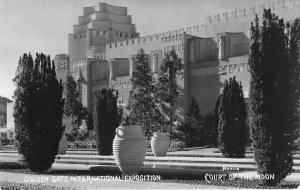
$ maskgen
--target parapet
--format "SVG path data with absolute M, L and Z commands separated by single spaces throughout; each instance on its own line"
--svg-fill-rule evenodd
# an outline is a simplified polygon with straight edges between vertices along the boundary
M 87 16 L 92 14 L 98 11 L 105 11 L 113 13 L 113 14 L 126 16 L 127 14 L 127 7 L 123 7 L 111 5 L 106 3 L 99 3 L 98 5 L 89 7 L 84 7 L 83 10 L 83 16 Z
M 159 41 L 161 44 L 171 42 L 177 43 L 181 42 L 183 34 L 184 33 L 188 34 L 192 34 L 197 33 L 204 30 L 206 26 L 204 25 L 197 25 L 195 26 L 189 27 L 160 33 L 148 35 L 143 37 L 134 38 L 128 39 L 121 41 L 111 43 L 107 43 L 106 46 L 106 50 L 123 46 L 131 46 L 136 44 L 145 43 L 150 43 Z
M 300 0 L 278 0 L 269 4 L 265 4 L 255 7 L 246 8 L 238 10 L 227 12 L 222 13 L 207 17 L 207 21 L 208 23 L 212 23 L 223 22 L 235 19 L 239 19 L 246 18 L 250 16 L 253 16 L 257 14 L 262 14 L 264 9 L 269 9 L 269 8 L 273 11 L 279 10 L 287 8 L 291 8 L 299 5 L 300 4 Z
M 58 54 L 53 58 L 56 60 L 69 59 L 69 58 L 68 54 Z

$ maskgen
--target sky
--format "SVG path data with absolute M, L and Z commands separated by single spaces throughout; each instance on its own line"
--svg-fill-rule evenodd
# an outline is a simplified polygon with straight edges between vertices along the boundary
M 68 33 L 71 33 L 73 25 L 77 23 L 78 16 L 82 15 L 82 8 L 86 6 L 92 6 L 96 5 L 100 2 L 106 2 L 109 4 L 128 7 L 128 14 L 132 16 L 132 20 L 141 36 L 163 32 L 206 23 L 206 17 L 220 13 L 237 10 L 272 2 L 272 0 L 0 0 L 0 95 L 12 99 L 15 86 L 12 81 L 14 77 L 19 57 L 26 53 L 30 52 L 34 55 L 37 52 L 42 52 L 54 58 L 56 54 L 67 53 L 67 39 Z

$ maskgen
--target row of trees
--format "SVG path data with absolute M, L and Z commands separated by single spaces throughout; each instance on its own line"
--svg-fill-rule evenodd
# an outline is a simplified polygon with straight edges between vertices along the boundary
M 251 43 L 249 59 L 249 64 L 251 76 L 249 98 L 250 96 L 250 108 L 249 113 L 251 138 L 254 151 L 254 157 L 260 174 L 274 175 L 275 179 L 263 179 L 263 184 L 274 186 L 292 172 L 293 166 L 293 153 L 294 143 L 299 134 L 297 132 L 299 129 L 299 95 L 300 91 L 299 76 L 300 71 L 299 69 L 300 23 L 299 18 L 295 20 L 291 27 L 289 23 L 285 24 L 283 20 L 272 14 L 270 10 L 264 10 L 262 26 L 260 26 L 257 16 L 254 24 L 251 24 Z M 218 127 L 218 147 L 225 157 L 243 157 L 245 153 L 245 145 L 247 141 L 245 120 L 246 118 L 246 109 L 241 85 L 233 77 L 224 83 L 224 89 L 216 103 L 215 116 L 215 122 Z M 189 140 L 193 140 L 196 126 L 203 126 L 201 119 L 200 109 L 192 99 L 192 103 L 187 119 L 188 124 L 184 131 L 191 135 Z

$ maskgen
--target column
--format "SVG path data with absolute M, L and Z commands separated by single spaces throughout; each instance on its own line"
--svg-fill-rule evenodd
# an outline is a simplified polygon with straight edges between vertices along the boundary
M 157 72 L 158 70 L 158 53 L 153 53 L 152 56 L 153 60 L 152 58 L 152 72 Z
M 111 79 L 115 78 L 115 68 L 114 70 L 115 66 L 115 59 L 111 59 L 110 61 L 109 59 L 109 64 L 110 78 Z
M 219 38 L 219 49 L 218 58 L 221 60 L 226 59 L 225 47 L 227 46 L 225 46 L 226 40 L 226 36 L 222 35 L 220 35 Z
M 132 72 L 133 73 L 135 68 L 134 65 L 134 56 L 130 56 L 132 57 L 129 57 L 129 76 L 132 76 Z

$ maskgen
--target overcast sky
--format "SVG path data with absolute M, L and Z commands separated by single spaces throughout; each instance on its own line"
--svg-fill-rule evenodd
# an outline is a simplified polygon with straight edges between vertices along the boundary
M 77 23 L 77 17 L 81 15 L 83 6 L 92 6 L 98 4 L 102 0 L 0 0 L 0 96 L 12 98 L 15 87 L 12 81 L 14 77 L 17 64 L 19 58 L 23 53 L 28 52 L 34 54 L 37 52 L 42 52 L 46 54 L 50 54 L 52 59 L 56 54 L 63 53 L 67 53 L 67 34 L 72 32 L 72 25 Z M 200 24 L 205 24 L 206 20 L 208 16 L 228 11 L 232 11 L 253 6 L 272 2 L 272 0 L 104 0 L 101 2 L 106 2 L 113 5 L 128 7 L 128 12 L 132 17 L 133 22 L 136 26 L 137 30 L 142 36 Z

